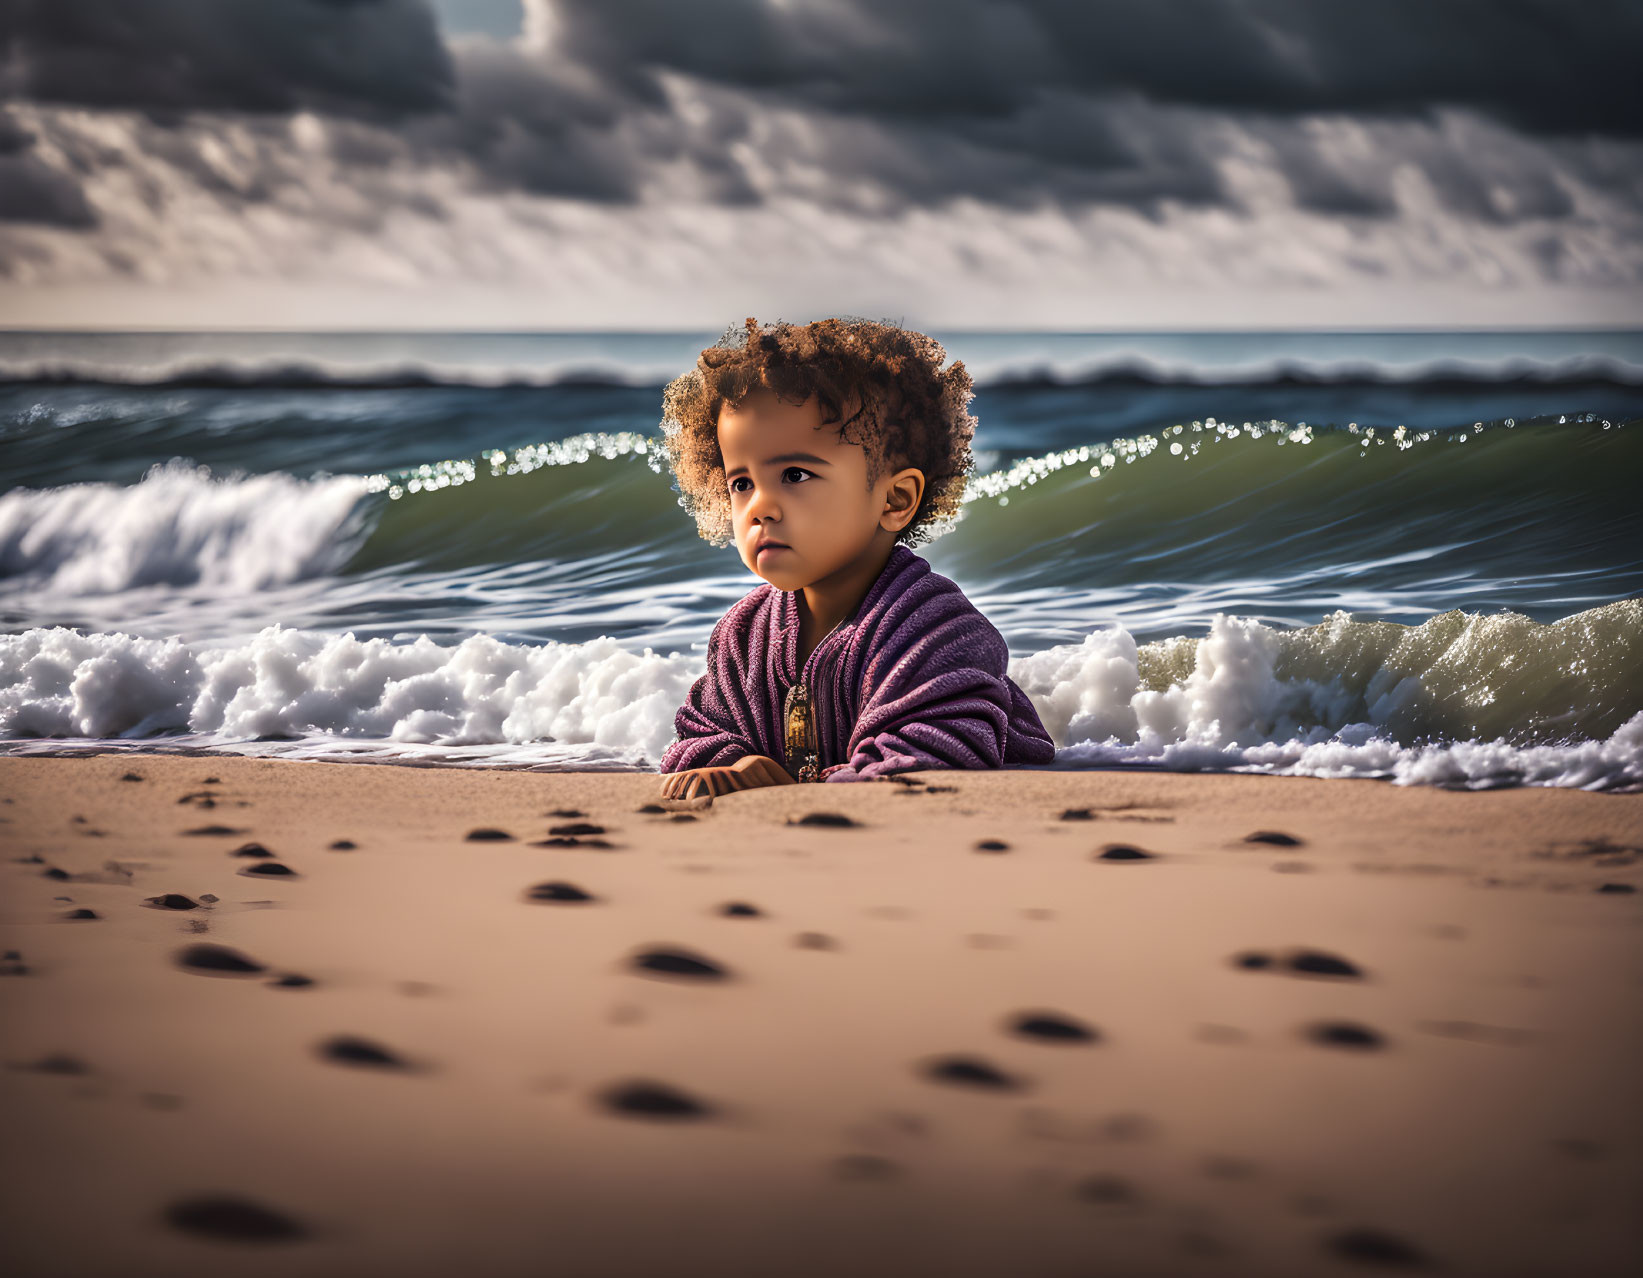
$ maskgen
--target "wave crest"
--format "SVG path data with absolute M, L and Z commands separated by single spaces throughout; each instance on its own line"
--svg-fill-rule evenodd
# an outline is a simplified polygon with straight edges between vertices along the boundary
M 87 483 L 46 490 L 14 489 L 0 496 L 0 577 L 17 579 L 11 586 L 69 596 L 105 595 L 153 585 L 200 586 L 245 592 L 340 570 L 355 549 L 362 526 L 355 510 L 368 485 L 364 478 L 348 476 L 302 481 L 281 473 L 213 479 L 206 468 L 174 463 L 155 467 L 135 486 Z
M 1643 365 L 1608 355 L 1580 355 L 1554 359 L 1514 356 L 1497 359 L 1447 359 L 1407 362 L 1381 360 L 1284 357 L 1226 363 L 1172 360 L 1122 350 L 1091 359 L 1053 362 L 1038 358 L 997 360 L 976 375 L 977 388 L 1036 389 L 1078 387 L 1304 387 L 1405 386 L 1431 389 L 1608 384 L 1631 387 L 1643 386 Z M 680 370 L 672 364 L 583 361 L 524 362 L 481 365 L 408 359 L 338 362 L 299 358 L 185 359 L 139 364 L 108 357 L 0 359 L 0 385 L 112 386 L 191 389 L 540 389 L 554 387 L 660 388 Z

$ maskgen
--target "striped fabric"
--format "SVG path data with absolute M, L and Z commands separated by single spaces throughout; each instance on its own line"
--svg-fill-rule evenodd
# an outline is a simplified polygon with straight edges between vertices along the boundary
M 803 671 L 816 715 L 823 779 L 828 782 L 864 780 L 912 769 L 951 768 L 975 769 L 1052 762 L 1055 749 L 1030 700 L 1007 676 L 1008 648 L 1000 632 L 975 609 L 954 582 L 932 571 L 926 561 L 899 543 L 854 614 L 816 647 Z M 710 635 L 707 672 L 694 684 L 676 717 L 677 740 L 662 755 L 661 773 L 727 765 L 750 753 L 768 756 L 787 766 L 781 709 L 788 689 L 798 680 L 799 616 L 796 597 L 765 582 L 731 607 Z

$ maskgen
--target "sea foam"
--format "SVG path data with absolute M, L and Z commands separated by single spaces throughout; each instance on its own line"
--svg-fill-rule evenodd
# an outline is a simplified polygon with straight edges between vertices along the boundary
M 699 654 L 632 652 L 606 636 L 578 644 L 514 645 L 480 634 L 452 646 L 328 635 L 273 626 L 242 643 L 217 646 L 52 628 L 0 637 L 0 728 L 10 752 L 60 752 L 116 740 L 164 747 L 167 733 L 177 744 L 306 758 L 417 757 L 490 766 L 653 768 L 673 736 L 674 715 L 705 666 Z M 1452 696 L 1441 659 L 1410 666 L 1422 627 L 1392 627 L 1375 649 L 1376 627 L 1338 614 L 1315 627 L 1285 632 L 1245 618 L 1217 616 L 1208 637 L 1140 645 L 1119 626 L 1011 662 L 1010 675 L 1029 694 L 1058 747 L 1055 768 L 1128 766 L 1384 778 L 1396 783 L 1480 787 L 1521 784 L 1628 790 L 1643 787 L 1643 711 L 1622 704 L 1588 720 L 1586 738 L 1572 719 L 1552 721 L 1533 737 L 1436 736 L 1418 712 Z M 1428 647 L 1476 656 L 1493 619 L 1458 615 L 1426 634 Z M 1573 634 L 1589 634 L 1591 624 L 1572 617 L 1562 624 Z M 1637 619 L 1615 613 L 1609 624 L 1632 627 Z
M 213 478 L 207 468 L 175 463 L 153 467 L 136 486 L 86 482 L 43 491 L 17 487 L 0 496 L 0 578 L 8 578 L 7 589 L 75 596 L 102 595 L 154 585 L 201 586 L 244 592 L 340 570 L 350 557 L 363 530 L 355 506 L 367 490 L 367 479 L 351 476 L 300 480 L 281 473 Z

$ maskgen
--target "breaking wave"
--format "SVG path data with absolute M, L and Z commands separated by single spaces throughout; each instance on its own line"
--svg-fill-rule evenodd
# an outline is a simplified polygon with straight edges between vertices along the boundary
M 1315 626 L 1289 630 L 1218 614 L 1207 636 L 1140 644 L 1121 626 L 1011 660 L 1010 673 L 1032 699 L 1058 748 L 1056 768 L 1126 766 L 1375 778 L 1476 788 L 1525 783 L 1617 791 L 1643 788 L 1643 600 L 1623 600 L 1545 625 L 1517 615 L 1442 614 L 1414 627 L 1331 615 Z M 53 628 L 0 637 L 0 737 L 25 738 L 11 752 L 74 749 L 120 740 L 323 758 L 461 751 L 467 761 L 499 766 L 652 768 L 673 737 L 673 715 L 705 665 L 699 654 L 632 652 L 607 636 L 581 643 L 511 644 L 480 634 L 452 646 L 320 634 L 274 626 L 241 643 L 213 645 Z

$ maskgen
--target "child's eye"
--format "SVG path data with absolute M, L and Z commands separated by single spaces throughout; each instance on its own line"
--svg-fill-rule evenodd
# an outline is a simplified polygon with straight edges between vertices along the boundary
M 812 473 L 801 467 L 794 466 L 786 468 L 783 472 L 783 479 L 788 480 L 795 475 L 802 477 L 797 482 L 805 482 L 808 478 L 812 477 Z M 745 476 L 739 476 L 729 481 L 728 485 L 730 493 L 740 493 L 746 491 L 738 485 L 752 482 Z

